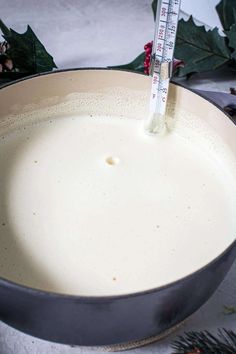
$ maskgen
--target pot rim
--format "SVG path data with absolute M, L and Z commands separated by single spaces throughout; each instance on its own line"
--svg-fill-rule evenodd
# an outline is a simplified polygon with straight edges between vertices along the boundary
M 100 302 L 126 299 L 155 293 L 177 285 L 188 280 L 206 270 L 211 266 L 218 262 L 223 256 L 236 246 L 236 237 L 235 240 L 231 242 L 227 248 L 223 250 L 220 254 L 202 267 L 174 281 L 168 283 L 161 286 L 141 291 L 132 292 L 127 294 L 94 296 L 88 295 L 76 295 L 59 293 L 30 287 L 7 279 L 0 276 L 0 287 L 8 287 L 14 290 L 27 292 L 33 295 L 42 296 L 40 297 L 48 296 L 52 298 L 63 299 L 79 300 L 83 302 L 91 302 L 95 303 Z M 0 86 L 0 90 L 18 83 L 43 76 L 64 73 L 62 72 L 81 71 L 85 70 L 90 71 L 95 70 L 127 72 L 133 74 L 147 76 L 146 74 L 139 72 L 135 72 L 131 70 L 114 68 L 110 67 L 105 68 L 99 67 L 84 67 L 82 68 L 77 68 L 61 69 L 48 72 L 39 73 L 18 79 Z M 171 81 L 171 83 L 195 94 L 199 96 L 215 106 L 229 118 L 232 122 L 231 116 L 225 112 L 221 106 L 212 100 L 204 96 L 204 94 L 198 92 L 179 83 Z

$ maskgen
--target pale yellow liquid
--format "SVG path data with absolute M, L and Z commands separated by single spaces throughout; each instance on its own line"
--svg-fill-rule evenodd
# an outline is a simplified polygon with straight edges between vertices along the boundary
M 116 113 L 105 116 L 101 114 L 102 107 L 95 108 L 92 115 L 78 112 L 56 114 L 53 109 L 44 116 L 42 112 L 11 117 L 13 125 L 2 124 L 2 139 L 0 135 L 0 276 L 25 285 L 60 293 L 86 295 L 108 295 L 125 294 L 154 288 L 176 280 L 200 268 L 216 257 L 234 240 L 236 228 L 235 158 L 221 139 L 205 125 L 202 118 L 195 117 L 182 111 L 178 113 L 179 123 L 173 132 L 161 137 L 150 137 L 144 133 L 143 124 L 138 114 L 124 116 Z M 110 96 L 104 95 L 103 104 L 117 107 Z M 142 101 L 137 95 L 133 110 Z M 89 104 L 96 101 L 96 94 Z M 120 100 L 124 98 L 121 91 Z

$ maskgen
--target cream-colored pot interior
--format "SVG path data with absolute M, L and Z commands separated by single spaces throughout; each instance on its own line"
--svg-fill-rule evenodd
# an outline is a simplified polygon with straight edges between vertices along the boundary
M 171 85 L 167 116 L 169 129 L 163 136 L 148 136 L 144 131 L 144 120 L 148 113 L 148 102 L 150 90 L 150 79 L 145 76 L 126 72 L 103 70 L 82 70 L 49 74 L 19 82 L 0 90 L 0 277 L 27 286 L 60 293 L 82 295 L 113 295 L 133 293 L 162 286 L 185 276 L 201 268 L 219 255 L 234 241 L 236 232 L 236 128 L 223 112 L 199 96 L 178 86 Z

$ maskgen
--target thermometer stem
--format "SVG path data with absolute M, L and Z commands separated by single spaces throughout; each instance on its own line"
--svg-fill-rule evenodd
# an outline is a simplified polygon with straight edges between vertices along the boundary
M 160 133 L 165 130 L 166 122 L 165 118 L 168 94 L 169 84 L 172 73 L 172 67 L 178 22 L 180 7 L 180 0 L 159 0 L 158 3 L 156 17 L 155 34 L 153 44 L 151 72 L 149 73 L 152 77 L 152 84 L 150 102 L 149 115 L 145 122 L 145 129 L 150 133 Z

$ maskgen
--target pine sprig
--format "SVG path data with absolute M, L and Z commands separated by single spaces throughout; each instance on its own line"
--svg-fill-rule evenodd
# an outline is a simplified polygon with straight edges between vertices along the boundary
M 232 306 L 224 306 L 224 312 L 227 316 L 228 315 L 236 314 L 236 307 Z
M 194 331 L 185 333 L 185 336 L 179 336 L 177 340 L 173 342 L 172 347 L 175 351 L 171 354 L 236 354 L 236 333 L 230 330 L 223 329 L 218 331 L 218 335 L 216 336 L 207 331 L 196 332 Z

